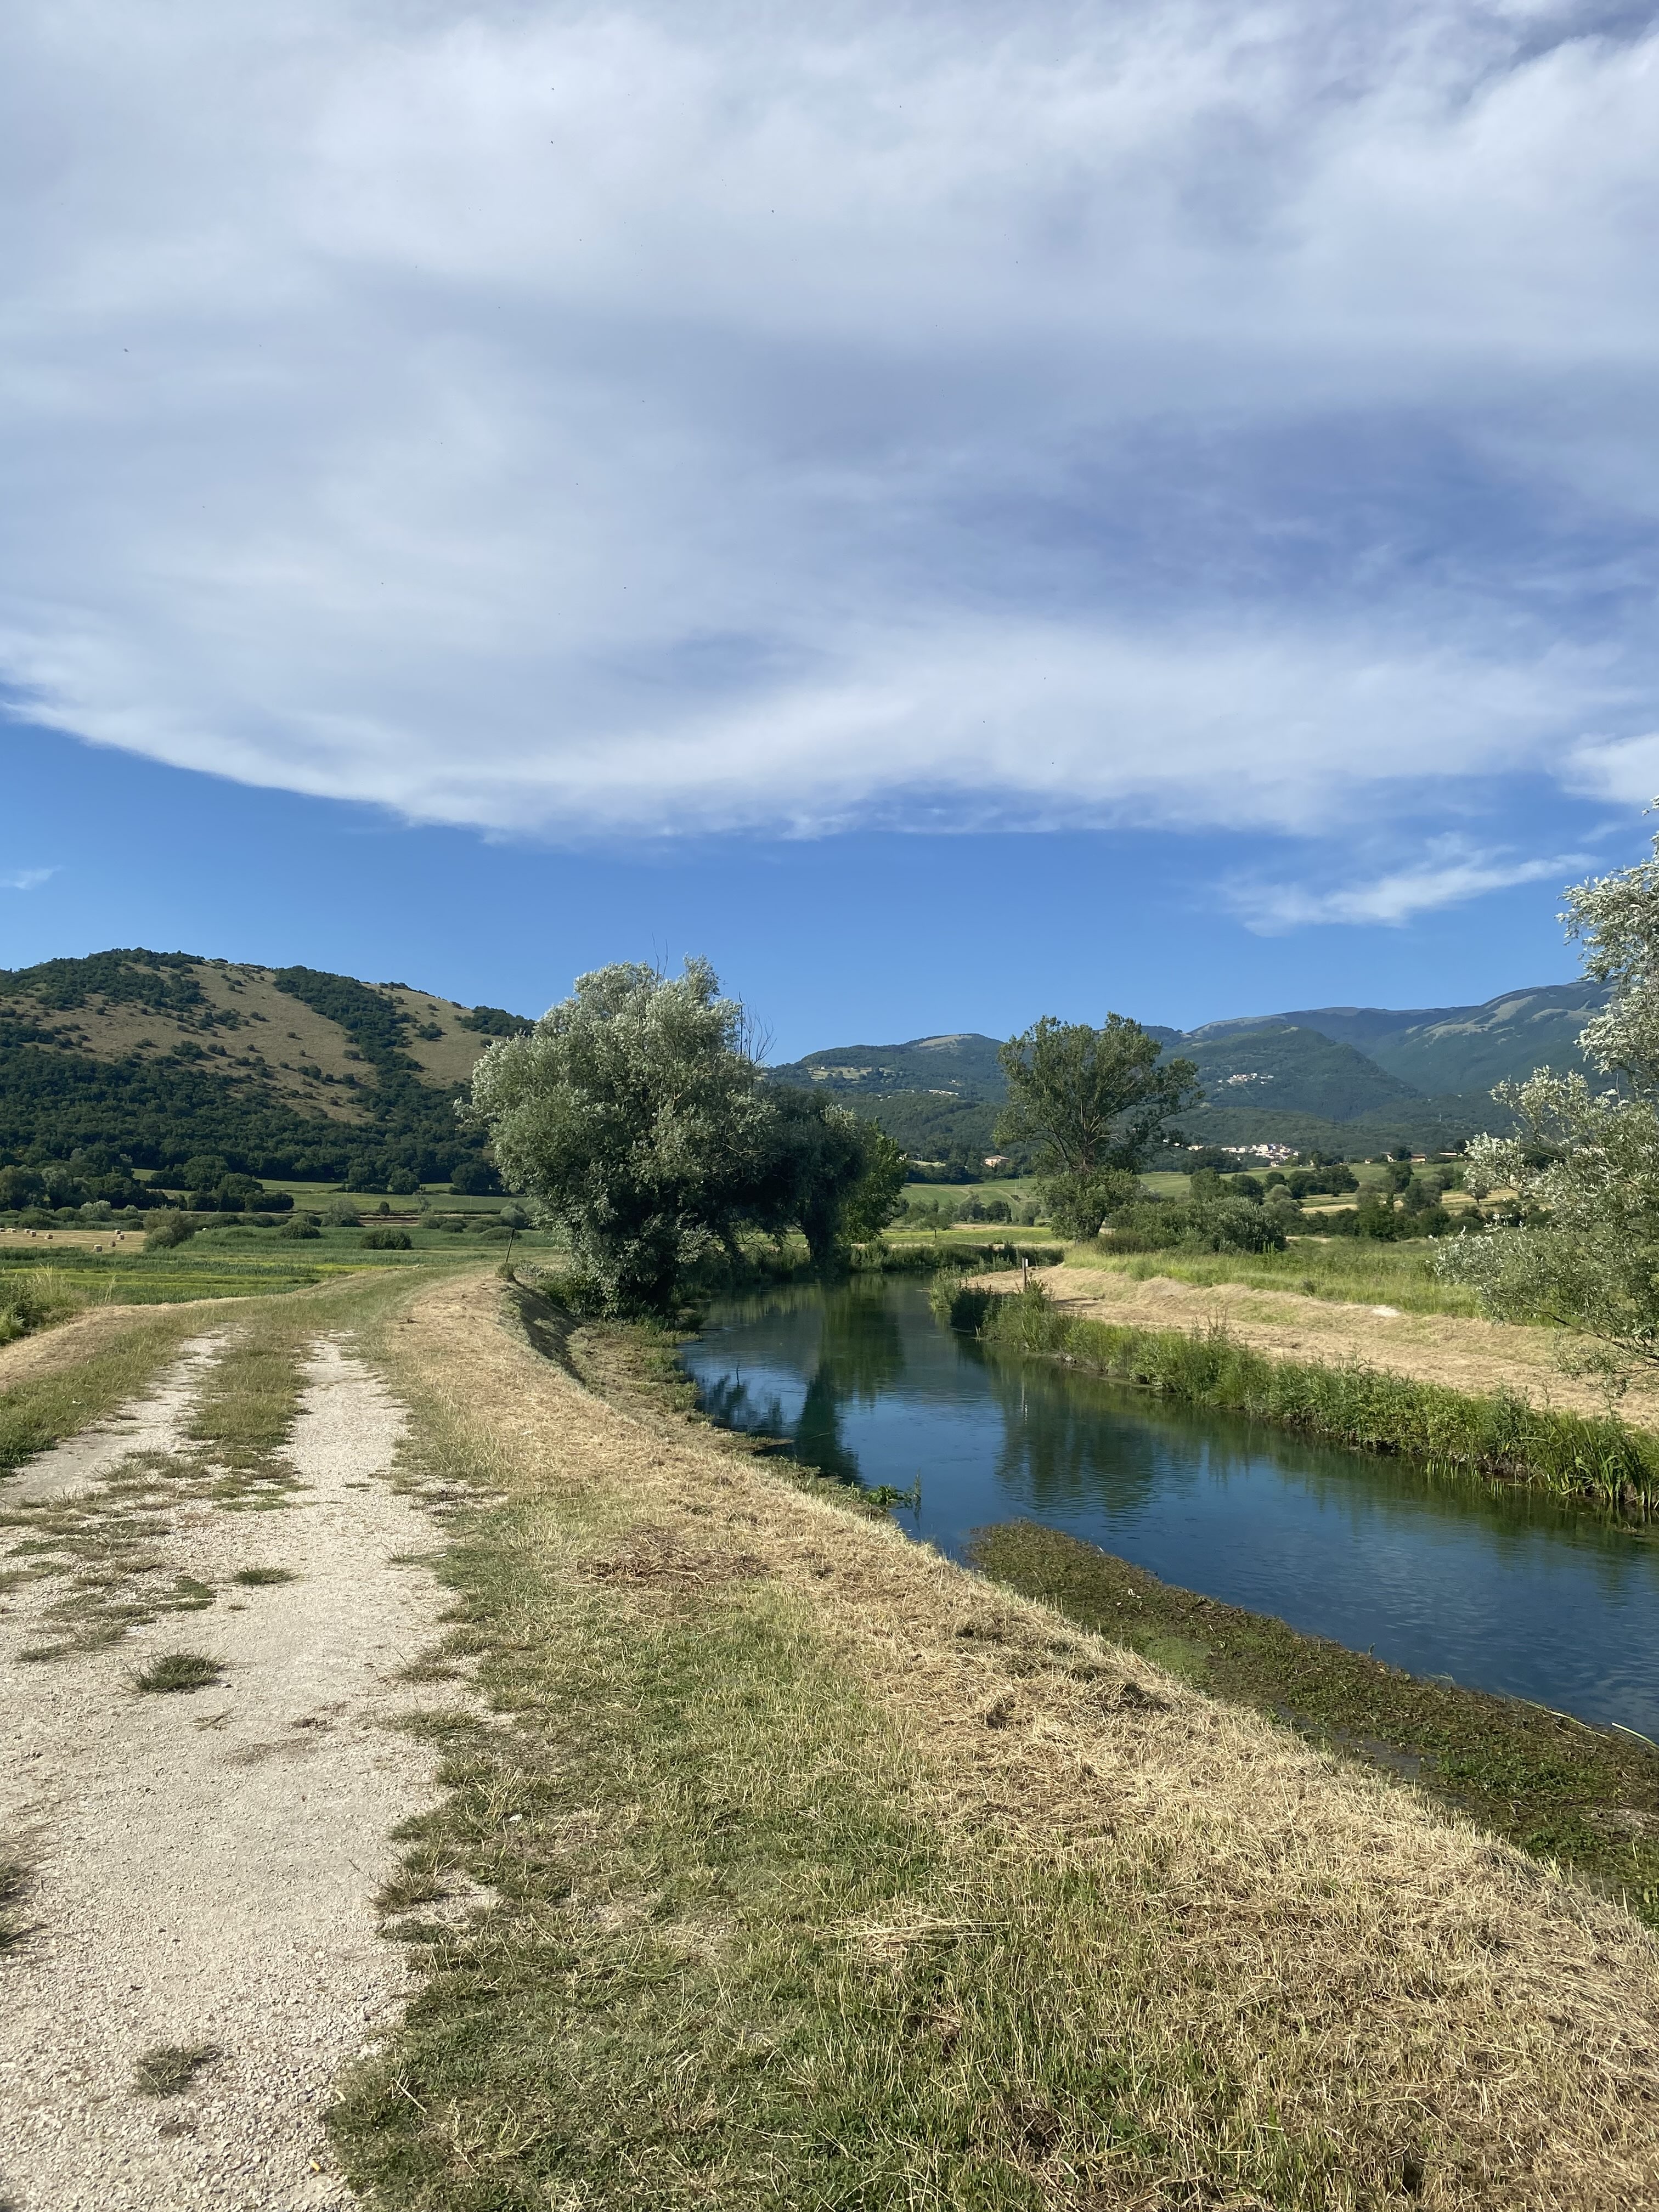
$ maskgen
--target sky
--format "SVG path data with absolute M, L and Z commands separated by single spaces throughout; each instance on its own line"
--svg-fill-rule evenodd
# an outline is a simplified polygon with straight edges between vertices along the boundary
M 1095 0 L 535 4 L 535 0 L 273 0 L 256 11 L 186 1 L 15 0 L 0 32 L 0 966 L 123 943 L 317 965 L 536 1012 L 604 960 L 708 955 L 787 1057 L 817 1046 L 1123 1012 L 1176 1024 L 1318 1003 L 1456 1004 L 1575 972 L 1554 918 L 1562 884 L 1638 857 L 1659 776 L 1659 453 L 1651 433 L 1659 346 L 1659 17 L 1632 7 Z

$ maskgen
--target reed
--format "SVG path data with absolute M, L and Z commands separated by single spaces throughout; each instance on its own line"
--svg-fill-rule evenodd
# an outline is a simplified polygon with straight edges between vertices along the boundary
M 1155 1391 L 1175 1401 L 1243 1414 L 1359 1450 L 1411 1457 L 1433 1470 L 1473 1474 L 1646 1512 L 1659 1507 L 1659 1443 L 1620 1421 L 1534 1405 L 1512 1393 L 1468 1394 L 1357 1364 L 1336 1365 L 1272 1359 L 1236 1341 L 1221 1324 L 1193 1333 L 1150 1330 L 1066 1315 L 1056 1309 L 1042 1285 L 1033 1284 L 1019 1292 L 998 1295 L 964 1290 L 952 1325 L 973 1328 L 987 1345 L 1014 1354 L 1053 1357 Z M 976 1322 L 968 1301 L 985 1297 L 982 1316 Z

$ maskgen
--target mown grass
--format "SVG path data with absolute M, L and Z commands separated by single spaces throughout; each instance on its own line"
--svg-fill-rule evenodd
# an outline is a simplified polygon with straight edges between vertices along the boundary
M 1505 1976 L 1548 1977 L 1588 1912 L 1612 1972 L 1630 1923 L 1588 1897 L 1562 1913 L 1493 1847 L 1330 1769 L 1280 1731 L 1204 1702 L 1147 1668 L 684 1430 L 615 1417 L 469 1321 L 459 1297 L 448 1321 L 385 1330 L 376 1349 L 416 1415 L 405 1473 L 417 1489 L 493 1500 L 453 1522 L 451 1628 L 433 1675 L 465 1666 L 477 1698 L 410 1723 L 440 1749 L 445 1799 L 404 1830 L 407 1856 L 382 1901 L 424 1976 L 402 2028 L 349 2073 L 329 2123 L 351 2183 L 384 2212 L 544 2212 L 549 2207 L 1003 2212 L 1119 2208 L 1534 2207 L 1624 2203 L 1638 2124 L 1565 1964 L 1559 2021 L 1516 2020 Z M 631 1360 L 607 1339 L 601 1351 L 631 1401 L 659 1396 L 659 1344 Z
M 1650 1924 L 1659 1925 L 1659 1750 L 1639 1737 L 1593 1726 L 1533 1704 L 1413 1676 L 1368 1656 L 1295 1630 L 1284 1622 L 1173 1585 L 1080 1539 L 1026 1521 L 977 1530 L 969 1547 L 973 1564 L 993 1578 L 1141 1654 L 1208 1692 L 1286 1720 L 1320 1746 L 1407 1781 L 1536 1856 L 1559 1863 L 1616 1893 Z
M 204 1328 L 202 1315 L 164 1310 L 133 1322 L 54 1371 L 35 1376 L 0 1390 L 0 1474 L 16 1468 L 30 1458 L 106 1418 L 128 1401 L 141 1395 L 188 1336 Z
M 1531 1405 L 1511 1393 L 1468 1394 L 1358 1364 L 1333 1365 L 1271 1358 L 1236 1341 L 1221 1325 L 1194 1333 L 1152 1330 L 1066 1315 L 1036 1285 L 1007 1295 L 964 1288 L 951 1303 L 953 1325 L 975 1328 L 987 1346 L 1014 1355 L 1052 1357 L 1156 1390 L 1176 1401 L 1244 1414 L 1360 1450 L 1405 1455 L 1431 1468 L 1535 1485 L 1553 1492 L 1646 1512 L 1659 1505 L 1659 1440 L 1613 1419 Z
M 1394 1305 L 1403 1311 L 1474 1317 L 1482 1311 L 1477 1297 L 1467 1285 L 1441 1282 L 1433 1273 L 1434 1240 L 1389 1243 L 1373 1240 L 1307 1237 L 1293 1239 L 1285 1251 L 1255 1254 L 1182 1254 L 1179 1252 L 1125 1255 L 1097 1241 L 1080 1242 L 1067 1248 L 1064 1265 L 1117 1273 L 1139 1282 L 1164 1277 L 1204 1287 L 1230 1283 L 1346 1303 Z
M 682 1573 L 671 1545 L 630 1539 L 602 1490 L 552 1497 L 535 1486 L 510 1506 L 476 1519 L 445 1567 L 458 1599 L 451 1648 L 467 1656 L 507 1728 L 463 1711 L 421 1723 L 443 1746 L 444 1803 L 407 1826 L 408 1861 L 384 1901 L 419 1948 L 428 1978 L 390 2050 L 352 2072 L 330 2120 L 349 2178 L 379 2205 L 454 2212 L 527 2212 L 531 2206 L 905 2207 L 1037 2212 L 1083 2167 L 1126 2183 L 1187 2169 L 1191 2151 L 1158 2111 L 1176 2112 L 1227 2183 L 1288 2205 L 1322 2205 L 1356 2158 L 1397 2171 L 1427 2154 L 1424 2130 L 1389 2118 L 1386 2149 L 1321 2125 L 1261 2124 L 1225 2057 L 1188 2039 L 1126 2037 L 1127 2019 L 1154 1996 L 1154 1928 L 1164 1919 L 1155 1856 L 1114 1869 L 1006 1870 L 979 1854 L 952 1851 L 934 1818 L 915 1748 L 849 1679 L 799 1601 L 763 1576 Z M 418 1480 L 496 1485 L 501 1460 L 427 1407 Z M 480 1886 L 494 1903 L 461 1929 L 419 1914 L 455 1884 Z

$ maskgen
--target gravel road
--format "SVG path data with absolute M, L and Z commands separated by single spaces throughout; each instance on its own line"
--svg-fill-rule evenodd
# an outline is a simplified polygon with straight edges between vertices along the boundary
M 289 1453 L 307 1486 L 280 1512 L 227 1512 L 193 1500 L 173 1512 L 166 1562 L 218 1588 L 211 1609 L 136 1631 L 115 1649 L 42 1665 L 21 1662 L 40 1584 L 11 1592 L 0 1620 L 0 1694 L 5 1698 L 0 1827 L 32 1869 L 25 1912 L 35 1930 L 0 1960 L 0 2206 L 18 2212 L 283 2212 L 353 2202 L 333 2165 L 320 2119 L 336 2072 L 395 2018 L 406 1986 L 398 1947 L 378 1936 L 372 1900 L 396 1860 L 389 1831 L 431 1798 L 431 1754 L 385 1725 L 416 1701 L 397 1672 L 434 1634 L 444 1597 L 428 1569 L 397 1561 L 435 1548 L 434 1522 L 386 1481 L 404 1417 L 373 1373 L 334 1341 L 317 1347 Z M 63 1448 L 33 1474 L 57 1490 L 108 1471 L 112 1446 L 167 1448 L 211 1346 L 198 1345 L 117 1434 Z M 140 1695 L 131 1676 L 146 1658 L 184 1645 L 223 1662 L 222 1685 L 189 1695 Z M 218 2050 L 181 2094 L 138 2094 L 134 2075 L 143 2055 L 163 2045 Z M 247 1565 L 289 1567 L 295 1581 L 245 1589 L 229 1577 Z

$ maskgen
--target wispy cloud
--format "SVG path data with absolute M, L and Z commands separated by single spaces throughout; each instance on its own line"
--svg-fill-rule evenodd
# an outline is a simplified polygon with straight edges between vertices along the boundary
M 1201 0 L 1038 0 L 1013 13 L 973 0 L 838 0 L 820 11 L 606 0 L 578 9 L 460 0 L 275 0 L 261 9 L 15 0 L 0 52 L 0 186 L 13 208 L 0 438 L 0 672 L 43 722 L 167 761 L 443 820 L 580 836 L 741 826 L 1247 818 L 1303 831 L 1351 806 L 1409 810 L 1434 786 L 1536 770 L 1607 788 L 1658 698 L 1659 472 L 1650 436 L 1659 337 L 1649 215 L 1659 161 L 1659 40 L 1614 8 L 1289 0 L 1270 10 Z
M 0 888 L 24 891 L 33 890 L 46 881 L 58 871 L 53 867 L 37 867 L 16 870 L 0 871 Z
M 1476 850 L 1458 836 L 1430 838 L 1419 860 L 1359 879 L 1320 890 L 1303 884 L 1236 879 L 1224 887 L 1227 901 L 1250 929 L 1260 934 L 1279 934 L 1303 927 L 1334 924 L 1401 926 L 1421 914 L 1463 902 L 1494 890 L 1539 881 L 1562 883 L 1590 863 L 1584 854 L 1572 853 L 1529 859 Z

